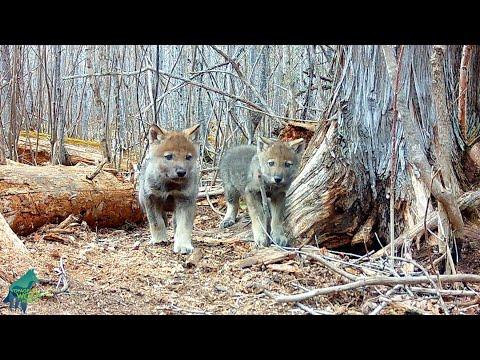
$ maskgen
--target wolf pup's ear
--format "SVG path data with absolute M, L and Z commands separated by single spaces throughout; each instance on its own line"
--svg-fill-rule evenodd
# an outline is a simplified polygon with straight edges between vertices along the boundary
M 156 141 L 160 139 L 168 133 L 168 131 L 159 127 L 158 125 L 152 124 L 149 129 L 148 134 L 148 138 L 149 144 L 151 144 Z
M 200 124 L 197 124 L 187 129 L 183 130 L 183 133 L 187 138 L 191 140 L 195 140 L 198 133 L 198 129 L 200 128 Z
M 263 151 L 268 147 L 274 143 L 275 143 L 275 141 L 267 138 L 265 137 L 259 136 L 257 142 L 257 151 L 261 152 L 262 151 Z
M 299 138 L 301 139 L 298 139 L 290 141 L 287 143 L 289 148 L 293 149 L 296 153 L 300 154 L 301 153 L 305 150 L 305 142 L 303 138 Z

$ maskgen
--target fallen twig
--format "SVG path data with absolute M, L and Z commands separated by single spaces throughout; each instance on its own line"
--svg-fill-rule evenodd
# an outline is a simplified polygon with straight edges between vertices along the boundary
M 54 269 L 60 277 L 57 284 L 56 289 L 53 293 L 55 294 L 59 294 L 64 292 L 69 289 L 69 284 L 67 274 L 64 265 L 63 259 L 61 256 L 60 260 L 60 264 L 59 268 Z M 62 284 L 62 286 L 59 290 L 60 284 Z
M 72 241 L 71 236 L 68 237 L 53 233 L 48 233 L 43 236 L 43 240 L 58 242 L 64 244 L 66 244 Z
M 64 229 L 68 227 L 70 225 L 74 223 L 78 223 L 81 219 L 81 217 L 80 215 L 76 216 L 72 214 L 70 214 L 67 218 L 60 223 L 55 229 Z M 50 231 L 52 231 L 51 229 Z
M 379 277 L 363 278 L 351 283 L 319 289 L 315 289 L 305 293 L 285 296 L 280 296 L 276 298 L 276 301 L 281 303 L 286 302 L 296 302 L 311 298 L 316 296 L 337 293 L 342 291 L 351 290 L 364 287 L 379 285 L 392 286 L 406 284 L 417 284 L 428 283 L 432 281 L 432 277 L 422 276 L 416 277 L 404 277 L 400 278 L 392 277 Z M 471 274 L 459 274 L 455 275 L 440 275 L 440 281 L 444 283 L 467 282 L 476 283 L 480 283 L 480 276 Z
M 105 165 L 108 161 L 108 159 L 104 159 L 99 165 L 94 172 L 90 175 L 86 175 L 86 178 L 91 181 L 99 174 Z

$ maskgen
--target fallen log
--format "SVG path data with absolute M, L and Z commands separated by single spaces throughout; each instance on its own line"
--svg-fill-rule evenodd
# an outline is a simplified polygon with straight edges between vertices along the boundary
M 45 224 L 58 223 L 67 218 L 71 214 L 78 215 L 92 227 L 117 227 L 122 225 L 127 221 L 131 223 L 137 223 L 143 221 L 143 215 L 136 198 L 133 184 L 120 181 L 110 173 L 102 172 L 91 181 L 85 177 L 93 172 L 94 167 L 90 166 L 73 167 L 65 166 L 46 166 L 36 167 L 20 164 L 0 166 L 0 206 L 1 212 L 14 232 L 21 235 L 27 235 Z
M 103 158 L 101 151 L 96 148 L 71 144 L 64 144 L 69 157 L 69 162 L 73 165 L 79 162 L 82 162 L 93 165 L 101 162 Z M 18 149 L 21 156 L 21 162 L 29 164 L 34 164 L 34 160 L 31 156 L 35 156 L 35 151 L 37 148 L 37 141 L 35 137 L 30 137 L 30 143 L 24 135 L 19 137 Z M 41 164 L 50 161 L 50 157 L 51 145 L 49 140 L 40 138 L 38 142 L 37 164 Z

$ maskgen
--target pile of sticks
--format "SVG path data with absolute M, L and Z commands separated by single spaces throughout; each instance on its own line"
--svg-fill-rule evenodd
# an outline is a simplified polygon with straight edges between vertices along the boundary
M 469 287 L 468 283 L 480 283 L 480 276 L 472 274 L 438 275 L 429 273 L 424 267 L 414 260 L 395 256 L 372 257 L 373 251 L 363 255 L 359 255 L 317 248 L 312 246 L 306 246 L 302 248 L 283 248 L 276 246 L 281 250 L 296 254 L 302 258 L 317 262 L 332 272 L 340 276 L 342 284 L 323 288 L 309 289 L 302 287 L 302 292 L 291 295 L 279 295 L 264 291 L 267 296 L 274 298 L 277 303 L 293 303 L 309 313 L 314 314 L 324 314 L 325 311 L 310 308 L 301 302 L 315 297 L 373 287 L 381 294 L 370 305 L 368 314 L 373 315 L 379 314 L 387 305 L 395 301 L 420 300 L 426 297 L 437 300 L 444 314 L 450 314 L 450 310 L 446 303 L 445 298 L 468 297 L 474 297 L 473 305 L 477 306 L 480 302 L 480 293 Z M 463 284 L 462 289 L 445 289 L 444 284 Z M 415 313 L 422 314 L 427 313 L 420 309 L 410 306 L 409 311 Z M 391 288 L 384 293 L 380 292 L 377 286 L 386 286 Z

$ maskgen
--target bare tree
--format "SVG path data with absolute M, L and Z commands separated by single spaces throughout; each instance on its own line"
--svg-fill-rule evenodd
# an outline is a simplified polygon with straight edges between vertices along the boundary
M 55 45 L 54 48 L 55 65 L 54 72 L 54 87 L 55 89 L 53 99 L 53 113 L 54 117 L 52 122 L 51 133 L 51 144 L 52 148 L 51 153 L 51 160 L 52 164 L 67 164 L 68 158 L 64 143 L 65 125 L 65 113 L 63 103 L 61 75 L 62 49 L 60 45 Z

